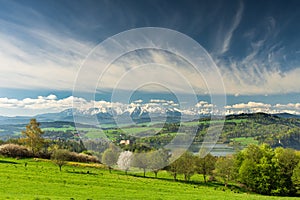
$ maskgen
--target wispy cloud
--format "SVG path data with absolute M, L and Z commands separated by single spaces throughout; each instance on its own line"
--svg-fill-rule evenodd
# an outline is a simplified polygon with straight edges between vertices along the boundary
M 129 53 L 112 64 L 103 75 L 98 84 L 98 89 L 113 89 L 117 87 L 122 90 L 133 89 L 141 85 L 142 81 L 156 82 L 162 84 L 151 87 L 141 87 L 148 91 L 166 91 L 167 86 L 170 91 L 191 92 L 191 89 L 184 86 L 190 84 L 196 93 L 205 94 L 212 92 L 221 92 L 218 87 L 222 77 L 224 84 L 227 94 L 265 94 L 299 92 L 300 76 L 299 66 L 286 67 L 282 60 L 287 60 L 288 52 L 277 37 L 281 30 L 277 18 L 270 16 L 260 19 L 254 27 L 240 31 L 240 27 L 244 20 L 248 3 L 240 1 L 236 10 L 232 12 L 225 9 L 224 18 L 218 17 L 218 11 L 222 12 L 222 4 L 206 6 L 197 5 L 203 12 L 196 10 L 191 11 L 193 19 L 185 18 L 185 13 L 180 13 L 181 7 L 176 6 L 166 12 L 162 9 L 157 16 L 143 17 L 144 20 L 149 20 L 148 26 L 154 20 L 158 26 L 162 24 L 156 22 L 162 21 L 167 25 L 170 21 L 170 16 L 179 16 L 180 22 L 173 20 L 173 27 L 181 26 L 182 30 L 192 25 L 191 31 L 202 36 L 203 31 L 212 24 L 220 24 L 220 29 L 213 26 L 209 28 L 217 33 L 218 48 L 212 52 L 213 57 L 221 71 L 221 77 L 212 72 L 209 67 L 202 69 L 200 74 L 193 70 L 191 65 L 180 58 L 162 51 L 149 50 Z M 109 36 L 127 28 L 133 28 L 135 24 L 144 24 L 139 21 L 137 4 L 130 9 L 135 9 L 134 14 L 123 8 L 117 3 L 103 3 L 103 13 L 96 9 L 91 11 L 91 15 L 87 14 L 82 21 L 75 17 L 76 12 L 72 13 L 71 9 L 63 9 L 66 14 L 53 19 L 40 11 L 16 2 L 9 2 L 11 9 L 4 14 L 0 14 L 0 57 L 1 61 L 0 72 L 0 87 L 6 88 L 72 90 L 79 66 L 96 44 L 88 41 L 94 41 L 102 37 L 97 37 L 90 40 L 84 40 L 76 34 L 78 30 L 92 27 L 91 30 L 99 30 L 94 35 L 101 34 L 108 28 Z M 101 62 L 102 51 L 90 60 L 93 65 L 82 81 L 81 89 L 86 92 L 94 92 L 94 87 L 105 68 Z M 238 50 L 244 53 L 234 55 L 230 54 L 233 46 L 242 41 L 245 46 Z M 68 24 L 69 22 L 74 27 L 80 27 L 73 31 Z M 207 87 L 207 78 L 210 82 L 211 92 Z M 203 37 L 203 41 L 210 41 L 211 37 Z M 111 26 L 116 18 L 116 27 Z M 119 17 L 113 16 L 121 10 Z M 295 49 L 295 54 L 299 54 L 299 49 Z M 102 13 L 95 18 L 93 14 Z M 174 40 L 174 43 L 180 43 L 180 40 Z M 80 33 L 92 34 L 86 31 Z M 189 19 L 192 23 L 185 23 Z M 237 36 L 237 31 L 242 36 Z M 179 11 L 174 13 L 172 9 Z M 146 63 L 150 65 L 141 66 Z M 191 10 L 194 5 L 190 5 Z M 68 20 L 63 20 L 64 16 Z M 84 25 L 86 21 L 88 25 Z
M 245 42 L 249 43 L 249 47 L 245 55 L 246 56 L 233 56 L 228 59 L 221 58 L 217 56 L 214 57 L 217 64 L 221 70 L 225 85 L 226 91 L 229 94 L 283 94 L 287 93 L 300 92 L 298 85 L 300 84 L 299 78 L 300 74 L 299 65 L 294 65 L 287 67 L 285 62 L 283 62 L 286 58 L 286 50 L 280 39 L 278 39 L 278 35 L 281 30 L 276 24 L 277 24 L 276 20 L 272 17 L 268 17 L 261 21 L 257 28 L 261 30 L 252 29 L 251 31 L 244 35 Z
M 237 28 L 241 21 L 244 8 L 244 5 L 242 1 L 241 1 L 238 9 L 234 17 L 233 21 L 231 25 L 228 29 L 227 32 L 223 33 L 224 35 L 224 41 L 220 49 L 220 50 L 219 54 L 223 54 L 227 52 L 229 50 L 232 37 L 234 32 Z
M 28 7 L 21 6 L 11 2 L 13 7 L 20 11 L 15 13 L 10 14 L 8 19 L 4 18 L 0 19 L 1 28 L 0 29 L 0 44 L 1 42 L 0 53 L 1 64 L 0 71 L 0 86 L 6 88 L 19 88 L 34 89 L 38 88 L 61 89 L 65 89 L 70 90 L 77 70 L 80 64 L 91 48 L 93 44 L 77 40 L 69 34 L 67 29 L 60 28 L 59 31 L 53 27 L 45 20 L 42 14 Z M 26 14 L 29 17 L 21 17 Z

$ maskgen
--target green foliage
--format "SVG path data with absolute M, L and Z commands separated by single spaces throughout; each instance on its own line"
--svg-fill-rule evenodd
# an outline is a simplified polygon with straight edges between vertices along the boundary
M 206 179 L 207 175 L 212 175 L 215 168 L 215 164 L 217 159 L 209 153 L 202 158 L 201 157 L 197 157 L 195 158 L 196 172 L 203 175 L 204 180 L 205 184 L 207 180 Z M 201 151 L 200 154 L 201 156 Z
M 236 163 L 238 163 L 239 169 L 238 176 L 240 181 L 245 184 L 250 188 L 255 191 L 262 194 L 273 195 L 293 195 L 296 191 L 295 187 L 292 181 L 293 172 L 299 161 L 299 159 L 294 150 L 288 149 L 278 148 L 274 150 L 268 145 L 263 144 L 259 146 L 255 145 L 251 145 L 245 149 L 238 155 Z
M 195 157 L 191 152 L 187 151 L 179 158 L 179 160 L 181 163 L 181 167 L 179 169 L 179 173 L 182 173 L 184 176 L 185 181 L 189 181 L 192 175 L 193 176 L 195 172 Z
M 185 181 L 189 181 L 192 176 L 194 175 L 195 171 L 195 157 L 191 152 L 187 151 L 185 151 L 179 158 L 172 162 L 170 164 L 167 169 L 173 177 L 175 181 L 177 180 L 177 176 L 178 174 L 182 174 L 184 175 L 184 179 Z
M 300 157 L 296 155 L 294 150 L 290 149 L 277 148 L 275 151 L 274 162 L 276 163 L 277 173 L 277 177 L 278 175 L 279 179 L 277 182 L 278 185 L 276 191 L 279 195 L 287 195 L 294 194 L 296 191 L 296 184 L 298 183 L 293 183 L 292 177 L 295 170 L 299 162 Z
M 175 182 L 177 180 L 177 176 L 180 172 L 180 169 L 182 164 L 180 159 L 177 159 L 173 161 L 168 165 L 167 169 L 168 171 L 172 176 Z
M 233 156 L 227 155 L 229 156 L 223 157 L 219 157 L 216 162 L 215 167 L 215 171 L 216 175 L 217 175 L 223 179 L 226 188 L 227 186 L 229 181 L 233 179 L 234 164 L 234 160 Z
M 296 190 L 300 191 L 300 162 L 298 162 L 298 165 L 294 168 L 292 178 L 293 185 L 294 185 Z

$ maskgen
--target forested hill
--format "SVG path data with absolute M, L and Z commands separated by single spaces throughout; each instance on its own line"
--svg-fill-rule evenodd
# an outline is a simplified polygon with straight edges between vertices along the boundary
M 300 150 L 300 120 L 298 116 L 287 114 L 277 114 L 275 115 L 263 113 L 255 113 L 251 114 L 247 114 L 231 115 L 227 116 L 219 142 L 239 146 L 245 146 L 251 143 L 257 143 L 255 144 L 265 143 L 269 144 L 273 147 L 281 146 L 288 147 Z M 162 122 L 163 126 L 155 123 L 151 124 L 137 124 L 134 126 L 125 126 L 121 128 L 112 125 L 105 129 L 106 137 L 113 141 L 119 142 L 120 140 L 129 139 L 133 142 L 151 144 L 155 148 L 159 148 L 165 144 L 170 143 L 177 133 L 179 125 L 178 123 L 166 123 Z M 45 132 L 44 137 L 51 139 L 60 138 L 71 139 L 78 135 L 78 130 L 80 131 L 80 135 L 85 139 L 94 139 L 99 137 L 99 128 L 95 127 L 82 125 L 76 130 L 74 122 L 55 121 L 57 122 L 41 122 L 41 127 Z M 193 144 L 198 144 L 202 142 L 209 126 L 210 118 L 202 118 L 198 121 L 182 122 L 182 131 L 187 133 L 192 130 L 194 126 L 198 126 L 198 131 Z M 17 138 L 21 136 L 21 131 L 25 129 L 26 124 L 12 124 L 8 125 L 0 125 L 0 140 L 7 140 L 11 138 Z M 145 135 L 148 137 L 143 137 Z
M 278 146 L 289 147 L 297 149 L 300 149 L 300 119 L 296 117 L 284 117 L 287 115 L 274 115 L 263 113 L 254 113 L 252 114 L 247 114 L 233 115 L 227 116 L 222 135 L 224 141 L 237 142 L 245 140 L 250 141 L 261 143 L 267 143 L 274 147 Z

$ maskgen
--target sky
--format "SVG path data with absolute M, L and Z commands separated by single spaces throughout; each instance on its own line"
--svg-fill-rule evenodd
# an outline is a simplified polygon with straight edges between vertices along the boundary
M 146 103 L 158 99 L 174 100 L 175 95 L 187 96 L 191 93 L 197 96 L 197 102 L 189 102 L 192 106 L 199 107 L 199 101 L 208 105 L 214 104 L 209 95 L 222 95 L 227 98 L 223 106 L 227 113 L 234 112 L 287 112 L 300 115 L 300 22 L 300 0 L 229 0 L 225 1 L 209 0 L 186 1 L 158 0 L 123 0 L 73 1 L 69 0 L 49 1 L 28 0 L 24 1 L 0 0 L 0 115 L 14 116 L 19 115 L 33 115 L 41 113 L 61 111 L 72 106 L 73 100 L 80 94 L 87 94 L 82 96 L 87 103 L 93 100 L 107 103 L 112 101 L 112 90 L 119 98 L 113 100 L 127 105 L 132 101 L 141 100 Z M 153 49 L 146 49 L 130 51 L 118 58 L 107 68 L 105 55 L 111 56 L 126 48 L 115 49 L 113 41 L 126 42 L 129 37 L 130 44 L 139 45 L 138 40 Z M 200 73 L 193 71 L 194 58 L 192 63 L 183 56 L 195 50 L 179 43 L 189 38 L 199 44 L 197 58 L 205 60 Z M 137 40 L 141 34 L 132 30 L 141 30 L 146 27 L 155 27 L 162 31 L 151 34 L 143 33 L 151 38 Z M 161 36 L 161 44 L 153 42 L 151 37 Z M 151 47 L 160 47 L 167 45 L 173 52 Z M 134 95 L 134 97 L 122 99 L 122 93 Z M 142 84 L 146 80 L 154 84 Z

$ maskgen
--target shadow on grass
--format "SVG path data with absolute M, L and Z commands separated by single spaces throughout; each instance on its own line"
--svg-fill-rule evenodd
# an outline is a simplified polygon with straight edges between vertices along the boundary
M 1 160 L 0 161 L 0 165 L 1 163 L 6 164 L 19 164 L 19 163 L 11 161 Z
M 157 180 L 161 180 L 169 182 L 174 182 L 186 184 L 193 186 L 194 186 L 194 188 L 203 186 L 213 188 L 214 190 L 229 191 L 229 190 L 235 193 L 247 193 L 250 191 L 245 188 L 241 187 L 233 184 L 228 184 L 226 188 L 223 183 L 215 181 L 209 181 L 205 183 L 206 182 L 201 181 L 197 181 L 191 180 L 193 181 L 178 180 L 178 179 L 176 180 L 168 178 L 156 177 L 158 178 L 152 177 L 145 177 L 142 175 L 136 174 L 132 174 L 128 173 L 128 176 L 132 176 L 142 178 Z M 123 175 L 125 175 L 124 173 Z
M 67 173 L 77 174 L 81 174 L 94 175 L 99 175 L 97 173 L 93 173 L 89 171 L 71 171 L 67 170 Z

